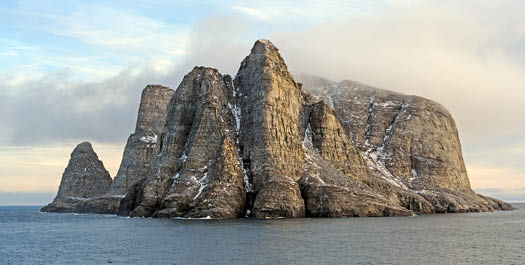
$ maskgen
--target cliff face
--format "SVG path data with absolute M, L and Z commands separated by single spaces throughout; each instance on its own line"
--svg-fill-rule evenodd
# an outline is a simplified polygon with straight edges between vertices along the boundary
M 416 193 L 432 204 L 434 212 L 446 212 L 485 211 L 499 209 L 503 202 L 476 195 L 471 189 L 461 151 L 461 147 L 455 122 L 450 113 L 439 103 L 417 96 L 409 96 L 351 81 L 333 82 L 320 78 L 301 74 L 298 78 L 303 82 L 306 90 L 329 103 L 341 121 L 346 134 L 361 151 L 370 168 L 378 175 L 404 190 Z
M 143 93 L 135 133 L 129 137 L 120 169 L 111 187 L 111 195 L 127 194 L 116 203 L 109 194 L 88 201 L 98 213 L 106 203 L 106 210 L 136 217 L 234 218 L 246 216 L 261 218 L 289 217 L 398 216 L 444 212 L 490 211 L 513 208 L 504 202 L 476 194 L 471 190 L 463 159 L 456 126 L 449 112 L 437 103 L 420 97 L 404 95 L 348 81 L 337 83 L 311 76 L 298 76 L 304 86 L 295 81 L 275 46 L 267 40 L 258 40 L 242 63 L 234 80 L 212 68 L 196 67 L 186 75 L 176 91 L 160 86 L 147 86 Z M 75 208 L 87 212 L 90 208 L 84 204 Z
M 304 117 L 303 108 L 305 100 L 303 92 L 293 79 L 277 50 L 270 42 L 264 40 L 256 42 L 249 56 L 244 59 L 234 81 L 236 90 L 238 94 L 237 99 L 241 115 L 239 141 L 243 162 L 248 173 L 248 178 L 253 189 L 255 197 L 253 204 L 253 213 L 259 217 L 283 216 L 290 217 L 305 216 L 304 204 L 297 181 L 303 176 L 304 153 L 302 147 L 301 131 L 304 131 Z
M 124 152 L 121 164 L 117 174 L 111 187 L 111 193 L 115 195 L 124 195 L 132 185 L 147 177 L 156 153 L 156 146 L 165 122 L 167 111 L 167 107 L 174 93 L 172 89 L 158 85 L 149 85 L 143 90 L 139 109 L 135 132 L 129 136 Z
M 81 212 L 83 211 L 104 213 L 104 209 L 109 205 L 108 200 L 100 201 L 100 199 L 94 200 L 91 199 L 101 197 L 109 191 L 112 180 L 107 170 L 105 169 L 103 164 L 98 158 L 92 147 L 91 143 L 87 142 L 83 142 L 76 146 L 71 155 L 68 165 L 63 174 L 57 195 L 53 202 L 42 209 L 42 211 L 57 212 Z M 91 205 L 103 203 L 102 209 L 89 209 Z M 107 211 L 114 212 L 114 208 Z

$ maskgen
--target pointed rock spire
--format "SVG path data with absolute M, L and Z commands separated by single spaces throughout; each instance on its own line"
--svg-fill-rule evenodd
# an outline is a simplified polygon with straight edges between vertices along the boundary
M 91 143 L 87 142 L 82 142 L 72 151 L 71 158 L 63 175 L 60 187 L 55 201 L 65 200 L 69 198 L 91 198 L 103 195 L 109 190 L 112 180 L 109 174 L 93 149 Z
M 74 211 L 77 202 L 104 195 L 109 191 L 112 180 L 109 174 L 93 149 L 91 143 L 87 142 L 83 142 L 76 146 L 71 155 L 68 165 L 63 174 L 57 195 L 53 202 L 47 206 L 48 210 L 52 211 L 53 207 L 64 205 Z M 47 209 L 44 207 L 43 212 Z

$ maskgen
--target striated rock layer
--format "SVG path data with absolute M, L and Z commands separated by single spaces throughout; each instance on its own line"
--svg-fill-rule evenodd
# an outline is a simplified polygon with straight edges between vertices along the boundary
M 509 204 L 474 193 L 471 189 L 463 160 L 456 126 L 449 112 L 437 103 L 420 97 L 403 95 L 349 81 L 338 83 L 306 75 L 299 77 L 305 88 L 294 80 L 277 48 L 268 40 L 258 40 L 242 63 L 234 80 L 212 68 L 196 67 L 186 75 L 176 91 L 160 86 L 148 86 L 143 92 L 136 131 L 130 136 L 119 171 L 111 188 L 111 195 L 125 195 L 119 203 L 107 208 L 120 215 L 139 217 L 230 218 L 249 216 L 260 218 L 296 217 L 407 216 L 415 214 L 504 210 L 512 208 Z M 114 197 L 107 195 L 92 201 L 101 206 L 105 199 Z

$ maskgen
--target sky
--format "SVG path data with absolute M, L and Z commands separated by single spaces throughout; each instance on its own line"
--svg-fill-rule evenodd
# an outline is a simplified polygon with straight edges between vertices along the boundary
M 472 187 L 476 192 L 510 201 L 525 201 L 525 19 L 525 1 L 498 0 L 406 0 L 208 1 L 180 1 L 148 0 L 126 1 L 18 1 L 2 0 L 0 6 L 0 125 L 0 205 L 42 205 L 51 201 L 55 195 L 63 172 L 73 148 L 82 141 L 92 141 L 95 150 L 112 176 L 116 175 L 127 137 L 134 130 L 141 90 L 148 84 L 163 84 L 175 89 L 183 76 L 197 64 L 217 68 L 221 73 L 234 75 L 256 39 L 269 38 L 278 47 L 293 74 L 307 73 L 338 81 L 348 79 L 403 93 L 423 96 L 441 102 L 456 119 L 466 164 Z

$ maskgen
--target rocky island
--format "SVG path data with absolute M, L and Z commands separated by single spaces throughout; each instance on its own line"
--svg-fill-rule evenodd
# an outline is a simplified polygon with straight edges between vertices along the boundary
M 64 173 L 56 199 L 41 210 L 52 212 L 109 213 L 135 217 L 234 218 L 400 216 L 419 214 L 492 211 L 513 209 L 508 203 L 474 193 L 471 188 L 463 159 L 456 125 L 450 113 L 440 104 L 418 96 L 408 96 L 350 81 L 335 82 L 312 76 L 298 75 L 298 83 L 290 73 L 277 48 L 268 40 L 258 40 L 242 63 L 234 79 L 209 67 L 196 67 L 186 75 L 176 90 L 157 85 L 149 85 L 143 90 L 135 132 L 129 136 L 118 174 L 113 181 L 88 142 L 81 143 L 74 150 Z

